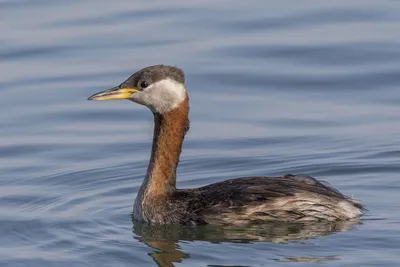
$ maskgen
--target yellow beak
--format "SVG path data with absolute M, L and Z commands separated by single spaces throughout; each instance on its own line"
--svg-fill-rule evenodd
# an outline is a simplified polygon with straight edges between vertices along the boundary
M 116 100 L 127 99 L 129 98 L 131 94 L 132 94 L 137 92 L 140 91 L 134 88 L 125 88 L 115 87 L 110 89 L 109 89 L 95 94 L 89 97 L 88 100 L 98 100 L 96 101 L 103 100 Z

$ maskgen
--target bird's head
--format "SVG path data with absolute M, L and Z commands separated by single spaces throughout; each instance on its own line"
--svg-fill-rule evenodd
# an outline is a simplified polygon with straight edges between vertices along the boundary
M 150 108 L 153 113 L 158 113 L 162 114 L 170 111 L 176 107 L 187 98 L 187 95 L 185 87 L 185 80 L 183 71 L 176 67 L 160 65 L 155 65 L 144 68 L 130 76 L 128 79 L 118 86 L 95 94 L 89 97 L 88 100 L 114 100 L 127 99 L 146 106 Z

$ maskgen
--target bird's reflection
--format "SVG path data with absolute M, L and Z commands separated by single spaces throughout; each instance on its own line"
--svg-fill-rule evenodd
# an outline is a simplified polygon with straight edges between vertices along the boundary
M 291 223 L 273 222 L 243 227 L 231 226 L 211 226 L 213 225 L 197 226 L 167 225 L 157 225 L 140 222 L 133 220 L 133 231 L 136 238 L 155 250 L 154 252 L 149 254 L 159 266 L 175 266 L 174 263 L 182 262 L 185 259 L 190 257 L 190 255 L 182 251 L 179 246 L 179 241 L 205 241 L 214 243 L 223 242 L 248 243 L 253 242 L 265 242 L 284 243 L 292 241 L 301 240 L 323 236 L 338 232 L 348 231 L 353 226 L 360 223 L 359 221 L 323 222 L 316 222 L 307 224 L 303 223 Z M 318 259 L 313 260 L 318 262 Z

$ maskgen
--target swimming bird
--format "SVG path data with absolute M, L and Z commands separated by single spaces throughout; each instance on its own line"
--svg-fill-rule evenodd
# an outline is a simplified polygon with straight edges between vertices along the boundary
M 183 142 L 185 135 L 189 129 L 189 99 L 185 84 L 184 72 L 175 66 L 156 65 L 144 68 L 132 75 L 125 81 L 118 86 L 92 95 L 88 100 L 113 100 L 126 99 L 148 107 L 154 115 L 154 126 L 153 141 L 149 165 L 143 182 L 136 197 L 133 209 L 133 218 L 137 220 L 162 224 L 174 224 L 197 225 L 203 224 L 244 225 L 274 220 L 292 222 L 327 221 L 347 220 L 357 218 L 363 214 L 363 206 L 353 199 L 342 194 L 328 185 L 308 176 L 290 174 L 279 177 L 247 177 L 231 179 L 192 189 L 176 189 L 176 175 Z

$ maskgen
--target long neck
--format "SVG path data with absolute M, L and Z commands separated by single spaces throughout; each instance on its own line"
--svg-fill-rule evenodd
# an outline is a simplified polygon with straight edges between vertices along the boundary
M 184 137 L 189 127 L 189 123 L 188 114 L 189 110 L 187 97 L 183 102 L 178 105 L 175 109 L 163 114 L 154 114 L 154 130 L 152 150 L 150 161 L 146 177 L 142 187 L 144 195 L 151 197 L 161 197 L 167 195 L 176 189 L 176 172 L 179 161 L 179 158 Z

